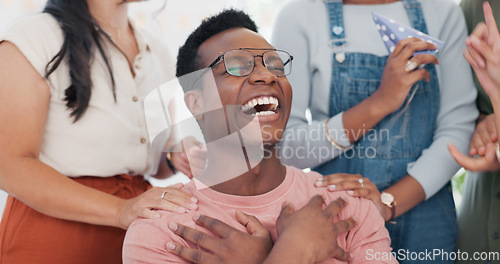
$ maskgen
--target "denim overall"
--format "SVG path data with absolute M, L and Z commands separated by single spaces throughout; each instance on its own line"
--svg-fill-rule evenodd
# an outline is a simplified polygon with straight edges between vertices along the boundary
M 435 66 L 431 64 L 424 67 L 431 75 L 431 82 L 420 81 L 415 84 L 410 92 L 417 89 L 412 101 L 401 115 L 397 116 L 406 105 L 408 98 L 400 109 L 386 117 L 355 144 L 352 149 L 333 160 L 314 169 L 324 175 L 341 172 L 362 174 L 376 184 L 381 191 L 397 182 L 407 174 L 407 166 L 418 158 L 424 149 L 428 148 L 433 140 L 440 100 L 439 86 Z M 393 250 L 401 263 L 453 263 L 453 261 L 443 261 L 440 255 L 432 259 L 432 254 L 442 250 L 449 253 L 454 251 L 457 232 L 455 209 L 450 182 L 434 196 L 418 205 L 411 210 L 386 225 L 391 237 Z M 334 52 L 332 62 L 332 76 L 329 102 L 329 115 L 333 116 L 354 106 L 370 96 L 379 86 L 388 56 L 381 57 L 363 53 L 345 53 L 345 59 L 334 56 L 339 53 L 343 53 L 342 46 L 345 42 L 342 4 L 342 0 L 330 0 L 326 2 L 330 24 L 331 46 Z M 427 29 L 419 0 L 402 0 L 412 27 L 427 34 Z M 415 255 L 422 251 L 419 258 Z

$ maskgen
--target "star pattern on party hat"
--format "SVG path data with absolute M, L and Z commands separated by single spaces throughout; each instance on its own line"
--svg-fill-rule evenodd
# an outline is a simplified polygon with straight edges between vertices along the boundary
M 436 44 L 439 47 L 435 50 L 428 50 L 418 51 L 414 53 L 414 56 L 418 54 L 426 54 L 435 55 L 441 49 L 444 44 L 443 42 L 426 34 L 422 32 L 400 23 L 394 20 L 384 16 L 372 11 L 372 16 L 377 28 L 388 51 L 391 53 L 393 52 L 396 45 L 399 41 L 404 39 L 413 37 L 417 37 L 427 42 Z

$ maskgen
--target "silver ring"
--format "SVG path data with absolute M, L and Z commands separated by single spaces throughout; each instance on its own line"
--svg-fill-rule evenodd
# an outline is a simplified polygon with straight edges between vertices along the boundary
M 361 188 L 365 187 L 364 186 L 364 182 L 363 178 L 359 178 L 358 181 L 361 185 Z
M 161 196 L 162 201 L 163 200 L 165 196 L 165 194 L 169 191 L 164 191 Z
M 409 60 L 408 60 L 406 65 L 405 68 L 405 72 L 410 72 L 414 70 L 416 67 L 417 69 L 418 64 L 416 62 Z

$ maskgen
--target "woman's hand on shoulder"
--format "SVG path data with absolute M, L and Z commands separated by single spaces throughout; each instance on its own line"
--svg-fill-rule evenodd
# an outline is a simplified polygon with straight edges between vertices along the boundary
M 194 197 L 180 189 L 184 185 L 180 184 L 167 187 L 154 187 L 134 198 L 122 201 L 117 216 L 118 226 L 127 229 L 130 224 L 137 218 L 139 217 L 151 219 L 159 218 L 160 214 L 155 209 L 159 209 L 179 213 L 185 213 L 189 210 L 198 210 L 198 200 Z
M 381 200 L 381 194 L 376 185 L 367 178 L 361 177 L 363 176 L 359 174 L 355 174 L 337 173 L 335 174 L 331 174 L 317 179 L 315 183 L 315 187 L 323 187 L 332 192 L 337 191 L 347 191 L 347 195 L 348 194 L 354 197 L 363 197 L 368 199 L 373 202 L 383 218 L 386 220 L 390 219 L 391 215 L 390 208 L 383 204 Z

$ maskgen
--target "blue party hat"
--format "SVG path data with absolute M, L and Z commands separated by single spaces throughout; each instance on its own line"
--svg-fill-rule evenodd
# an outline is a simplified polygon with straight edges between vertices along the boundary
M 386 17 L 376 13 L 372 11 L 372 16 L 377 28 L 388 51 L 391 53 L 393 52 L 396 45 L 399 41 L 404 39 L 413 37 L 417 37 L 425 41 L 436 44 L 439 47 L 435 50 L 428 50 L 418 51 L 413 55 L 422 54 L 426 54 L 435 55 L 441 49 L 444 44 L 443 42 L 424 33 L 419 31 Z

